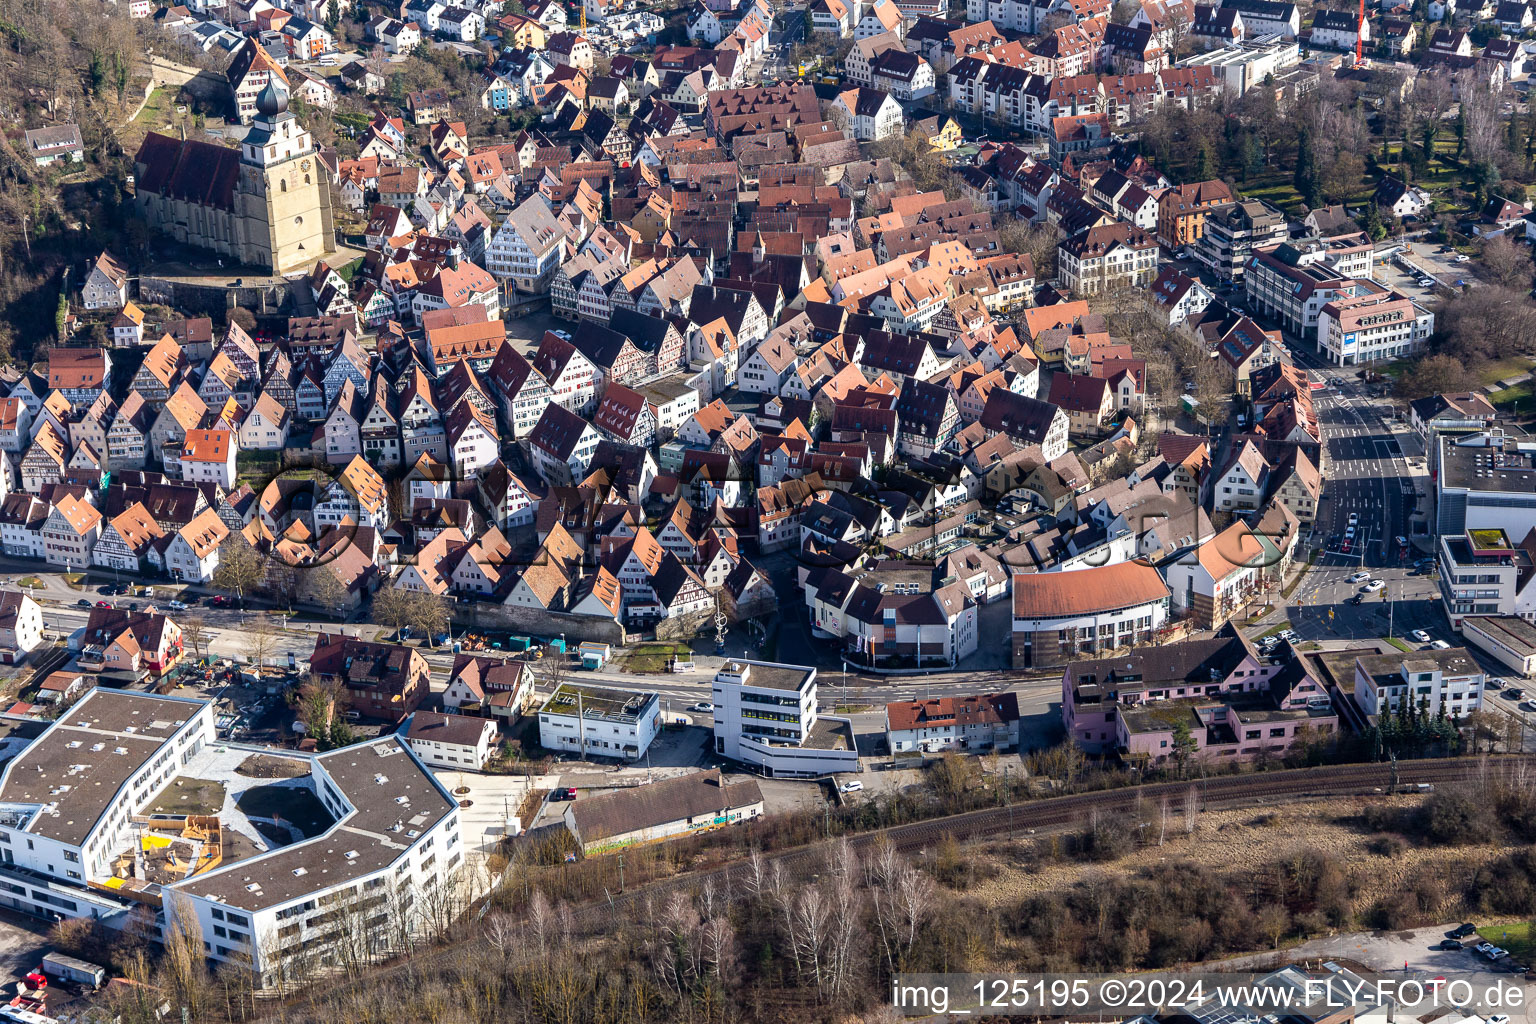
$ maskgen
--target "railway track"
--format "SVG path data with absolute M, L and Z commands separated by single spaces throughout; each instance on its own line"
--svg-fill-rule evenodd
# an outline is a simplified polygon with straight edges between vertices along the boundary
M 1046 798 L 1010 807 L 995 807 L 848 836 L 855 851 L 871 848 L 883 835 L 903 851 L 920 851 L 948 837 L 964 842 L 1027 834 L 1084 823 L 1093 812 L 1104 813 L 1158 805 L 1165 796 L 1177 807 L 1194 788 L 1202 810 L 1384 792 L 1392 781 L 1392 766 L 1381 763 L 1321 767 L 1163 783 Z M 699 889 L 709 882 L 728 900 L 744 892 L 749 868 L 743 860 L 727 865 L 656 882 L 576 908 L 572 914 L 576 932 L 587 936 L 606 930 L 644 902 L 680 890 Z M 1441 784 L 1477 780 L 1493 772 L 1530 771 L 1536 778 L 1536 754 L 1485 758 L 1460 758 L 1398 762 L 1398 785 Z M 477 926 L 469 925 L 467 935 L 446 946 L 380 964 L 355 982 L 332 978 L 322 990 L 334 997 L 338 988 L 374 984 L 387 977 L 418 971 L 436 974 L 480 943 Z M 812 879 L 823 866 L 825 843 L 769 855 L 768 861 L 781 863 L 785 880 L 795 882 Z M 297 1009 L 311 1002 L 307 991 L 274 1001 L 265 1020 L 278 1020 L 282 1009 Z

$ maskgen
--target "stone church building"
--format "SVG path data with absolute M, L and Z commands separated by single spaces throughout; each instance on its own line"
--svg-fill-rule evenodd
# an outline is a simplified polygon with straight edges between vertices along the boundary
M 242 264 L 264 268 L 273 275 L 305 270 L 335 248 L 332 197 L 327 167 L 319 158 L 311 136 L 288 107 L 288 93 L 275 79 L 258 96 L 254 124 L 238 149 L 199 141 L 180 140 L 154 133 L 148 135 L 135 158 L 136 207 L 149 226 L 184 243 L 221 253 Z

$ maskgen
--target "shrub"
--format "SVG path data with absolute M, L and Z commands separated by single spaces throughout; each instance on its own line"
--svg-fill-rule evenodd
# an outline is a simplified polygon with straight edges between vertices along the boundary
M 1448 790 L 1435 793 L 1422 804 L 1415 816 L 1417 828 L 1423 836 L 1432 842 L 1443 845 L 1459 845 L 1486 842 L 1496 831 L 1497 823 L 1492 813 L 1484 803 L 1461 791 Z

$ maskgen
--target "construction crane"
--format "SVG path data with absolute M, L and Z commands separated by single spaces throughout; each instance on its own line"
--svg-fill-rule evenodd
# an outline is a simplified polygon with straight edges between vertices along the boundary
M 1356 59 L 1354 67 L 1359 68 L 1364 67 L 1363 50 L 1363 34 L 1366 18 L 1364 0 L 1359 0 L 1359 8 L 1357 26 Z

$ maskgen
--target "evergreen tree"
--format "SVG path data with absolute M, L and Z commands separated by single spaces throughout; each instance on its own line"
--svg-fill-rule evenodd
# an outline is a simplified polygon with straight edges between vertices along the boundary
M 1265 159 L 1262 145 L 1251 132 L 1243 136 L 1241 155 L 1242 172 L 1245 181 L 1251 176 L 1255 176 L 1262 172 L 1265 163 Z
M 1467 128 L 1464 111 L 1459 108 L 1456 126 L 1456 136 L 1457 144 L 1455 154 L 1455 161 L 1460 162 L 1463 156 L 1466 142 L 1466 130 Z
M 1374 241 L 1379 241 L 1386 236 L 1387 230 L 1382 220 L 1379 208 L 1373 200 L 1367 204 L 1364 226 L 1365 230 Z

